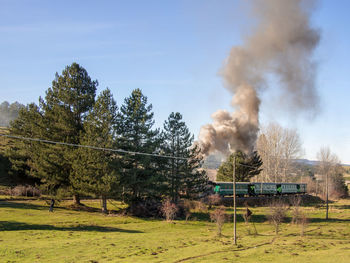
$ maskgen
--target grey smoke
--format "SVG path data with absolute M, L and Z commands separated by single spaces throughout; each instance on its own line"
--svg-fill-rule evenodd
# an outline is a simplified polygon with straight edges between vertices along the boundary
M 316 112 L 318 105 L 318 97 L 315 86 L 316 64 L 312 57 L 314 51 L 320 40 L 320 32 L 310 25 L 310 15 L 315 6 L 315 1 L 299 0 L 252 0 L 252 13 L 258 24 L 249 36 L 244 39 L 244 45 L 233 47 L 220 72 L 225 86 L 233 95 L 231 104 L 236 110 L 232 113 L 220 109 L 212 115 L 213 123 L 202 126 L 199 136 L 199 143 L 205 155 L 215 151 L 226 153 L 230 150 L 241 150 L 247 152 L 251 151 L 255 144 L 259 127 L 259 111 L 260 103 L 259 94 L 268 88 L 267 76 L 271 75 L 278 80 L 278 88 L 284 100 L 290 105 L 290 109 L 303 112 Z

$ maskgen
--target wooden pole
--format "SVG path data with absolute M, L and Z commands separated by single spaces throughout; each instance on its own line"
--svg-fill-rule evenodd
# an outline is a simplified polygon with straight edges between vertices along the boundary
M 234 213 L 233 217 L 234 229 L 234 245 L 237 245 L 236 232 L 236 180 L 235 176 L 236 162 L 236 156 L 234 156 L 233 161 L 233 199 Z
M 328 213 L 329 207 L 328 202 L 329 204 L 328 195 L 328 191 L 329 193 L 328 187 L 329 189 L 328 180 L 328 171 L 326 174 L 326 220 L 328 220 Z

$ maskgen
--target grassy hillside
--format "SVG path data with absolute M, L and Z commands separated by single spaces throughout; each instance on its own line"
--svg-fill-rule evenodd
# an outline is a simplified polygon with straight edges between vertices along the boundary
M 350 261 L 350 200 L 340 201 L 332 204 L 330 210 L 331 220 L 327 223 L 324 219 L 324 207 L 306 207 L 307 214 L 312 219 L 303 238 L 299 235 L 300 227 L 287 223 L 283 223 L 279 236 L 275 236 L 273 227 L 267 223 L 265 216 L 269 208 L 264 207 L 253 208 L 253 217 L 258 235 L 248 235 L 248 230 L 252 232 L 254 226 L 245 224 L 239 215 L 238 220 L 238 246 L 232 245 L 232 223 L 227 223 L 223 229 L 223 237 L 216 237 L 215 224 L 210 222 L 208 213 L 193 213 L 191 221 L 176 221 L 169 223 L 159 220 L 149 220 L 123 216 L 105 216 L 96 212 L 76 211 L 69 208 L 69 203 L 62 203 L 53 213 L 49 213 L 47 204 L 43 201 L 0 201 L 0 262 L 218 262 L 331 262 L 344 263 Z M 84 202 L 90 207 L 99 207 L 99 201 Z M 239 208 L 237 213 L 242 214 L 244 209 Z

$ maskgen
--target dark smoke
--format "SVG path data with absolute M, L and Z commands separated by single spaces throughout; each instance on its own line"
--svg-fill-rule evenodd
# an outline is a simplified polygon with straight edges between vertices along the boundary
M 286 101 L 290 104 L 292 109 L 298 111 L 316 111 L 318 106 L 318 97 L 315 87 L 316 64 L 312 58 L 313 51 L 319 43 L 320 37 L 319 31 L 310 26 L 310 15 L 315 5 L 315 1 L 299 0 L 254 0 L 252 7 L 253 13 L 258 23 L 252 34 L 244 39 L 244 45 L 231 48 L 229 56 L 226 60 L 220 73 L 223 78 L 225 86 L 233 94 L 232 105 L 236 110 L 233 114 L 223 110 L 219 110 L 212 115 L 213 123 L 202 126 L 199 136 L 199 142 L 205 155 L 215 151 L 226 153 L 230 150 L 240 150 L 248 152 L 254 148 L 259 128 L 259 108 L 260 104 L 259 93 L 268 87 L 267 76 L 272 74 L 279 82 L 278 88 Z

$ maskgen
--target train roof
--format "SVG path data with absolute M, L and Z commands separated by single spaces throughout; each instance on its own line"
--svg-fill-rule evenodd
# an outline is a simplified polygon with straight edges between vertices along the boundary
M 260 183 L 267 184 L 305 184 L 306 186 L 306 183 L 293 183 L 279 182 L 273 183 L 269 182 L 265 183 L 267 182 L 236 182 L 236 184 L 262 184 Z M 218 181 L 219 182 L 214 182 L 212 183 L 221 184 L 231 184 L 234 182 L 230 182 Z

